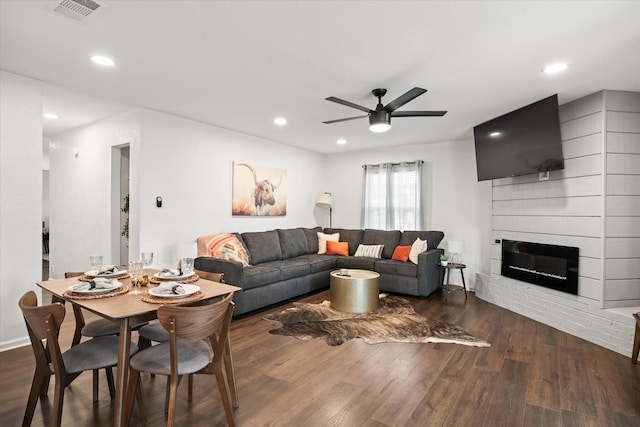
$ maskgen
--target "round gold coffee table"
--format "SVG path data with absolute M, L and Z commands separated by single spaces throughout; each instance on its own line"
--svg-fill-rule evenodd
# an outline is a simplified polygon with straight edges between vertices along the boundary
M 350 269 L 346 271 L 348 275 L 340 274 L 345 270 L 337 270 L 330 273 L 330 296 L 331 308 L 340 311 L 352 313 L 367 313 L 377 311 L 379 299 L 379 273 L 366 270 L 354 270 Z

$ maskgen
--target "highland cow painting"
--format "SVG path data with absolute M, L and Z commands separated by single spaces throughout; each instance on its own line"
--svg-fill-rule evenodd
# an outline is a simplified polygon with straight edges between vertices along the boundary
M 287 174 L 286 170 L 268 167 L 242 162 L 233 162 L 232 215 L 237 216 L 286 216 Z

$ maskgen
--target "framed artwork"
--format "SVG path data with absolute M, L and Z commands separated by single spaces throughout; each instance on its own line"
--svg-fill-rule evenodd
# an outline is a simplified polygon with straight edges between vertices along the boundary
M 287 178 L 287 170 L 234 161 L 233 166 L 232 191 L 232 216 L 286 216 Z

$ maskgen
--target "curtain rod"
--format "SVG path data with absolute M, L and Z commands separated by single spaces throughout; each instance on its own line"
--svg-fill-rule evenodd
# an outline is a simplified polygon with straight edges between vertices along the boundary
M 362 165 L 363 168 L 372 167 L 372 168 L 391 165 L 390 166 L 410 165 L 417 164 L 422 164 L 425 162 L 421 160 L 415 160 L 417 161 L 413 161 L 394 163 L 386 163 L 376 164 Z

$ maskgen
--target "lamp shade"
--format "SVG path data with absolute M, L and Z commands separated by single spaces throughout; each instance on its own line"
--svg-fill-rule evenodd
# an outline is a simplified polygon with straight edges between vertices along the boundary
M 332 197 L 331 193 L 326 192 L 321 194 L 320 194 L 317 199 L 316 204 L 318 207 L 327 208 L 332 208 Z
M 448 243 L 448 248 L 450 253 L 455 254 L 462 254 L 464 251 L 464 247 L 465 245 L 463 240 L 449 240 Z

